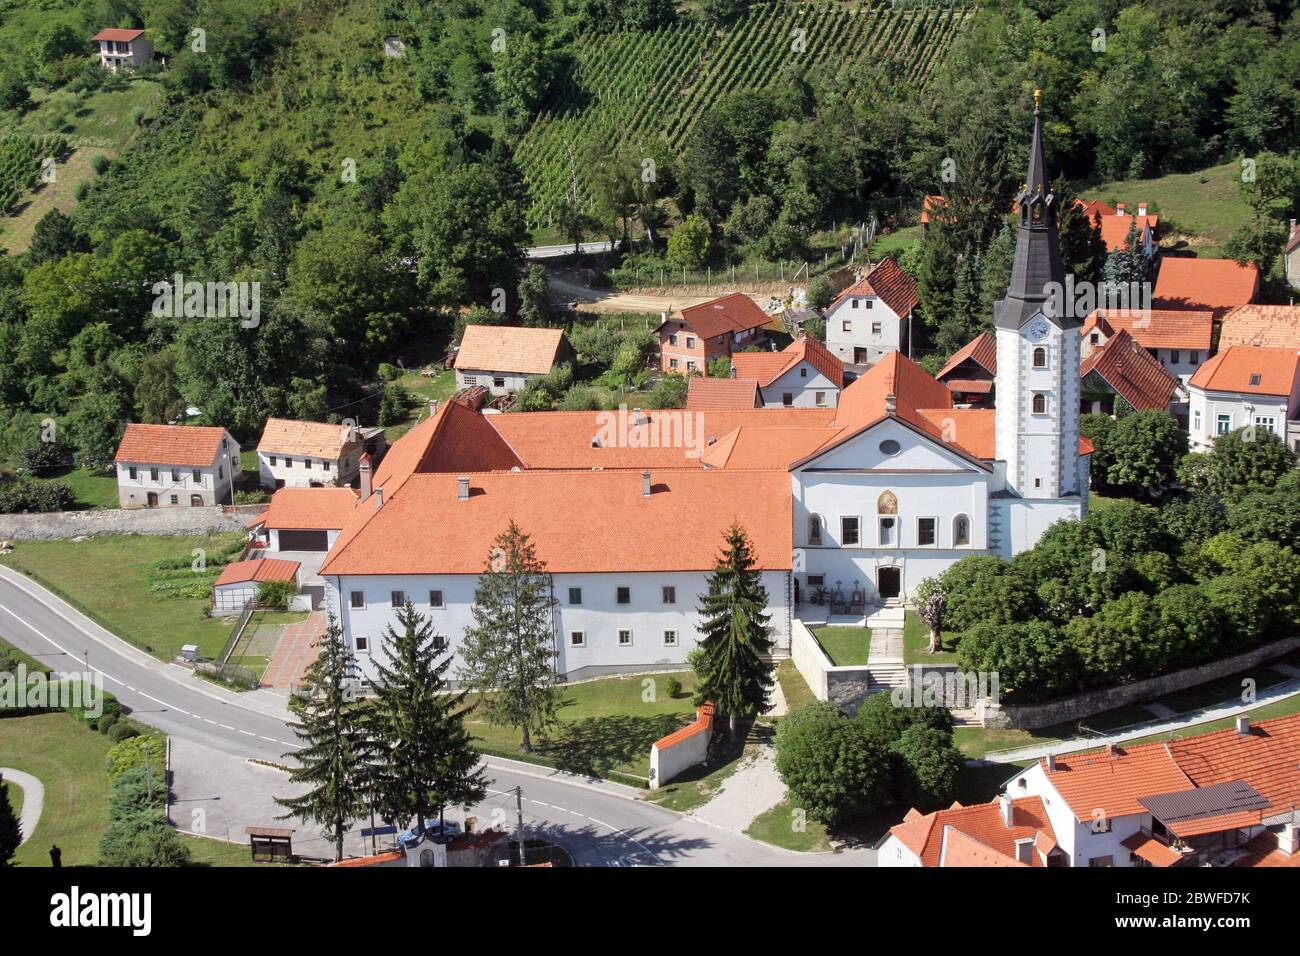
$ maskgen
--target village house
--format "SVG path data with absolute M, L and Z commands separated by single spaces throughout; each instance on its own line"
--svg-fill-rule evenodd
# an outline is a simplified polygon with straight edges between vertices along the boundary
M 891 351 L 909 349 L 911 316 L 919 301 L 916 280 L 898 266 L 891 257 L 886 257 L 839 294 L 826 311 L 826 347 L 843 363 L 863 367 L 875 364 Z
M 1290 233 L 1283 252 L 1283 261 L 1285 278 L 1290 286 L 1295 289 L 1300 289 L 1300 226 L 1294 218 L 1290 222 Z
M 784 407 L 835 407 L 844 384 L 844 367 L 842 362 L 816 339 L 803 334 L 780 352 L 750 352 L 738 353 L 732 357 L 732 377 L 739 381 L 754 381 L 757 385 L 764 405 L 778 405 Z
M 233 503 L 233 480 L 240 470 L 240 446 L 225 428 L 215 427 L 145 424 L 128 424 L 115 456 L 120 505 L 124 508 L 192 507 Z
M 680 310 L 664 318 L 658 329 L 662 371 L 706 375 L 709 363 L 719 358 L 731 357 L 747 348 L 758 345 L 764 338 L 764 331 L 771 319 L 750 297 L 741 293 L 736 293 Z
M 260 483 L 264 488 L 346 486 L 357 481 L 361 454 L 369 452 L 373 461 L 378 460 L 386 449 L 383 429 L 273 418 L 268 418 L 257 448 Z
M 151 61 L 154 55 L 154 45 L 142 29 L 128 29 L 108 28 L 101 31 L 90 39 L 99 45 L 99 59 L 101 66 L 114 72 L 136 68 Z
M 473 324 L 466 327 L 453 361 L 458 389 L 484 386 L 494 397 L 519 392 L 530 380 L 548 374 L 557 364 L 574 361 L 574 353 L 562 329 Z
M 1160 259 L 1154 287 L 1152 308 L 1160 310 L 1189 311 L 1210 311 L 1216 320 L 1232 310 L 1253 301 L 1259 290 L 1260 274 L 1258 267 L 1252 264 L 1243 265 L 1228 259 L 1203 259 L 1163 255 Z
M 997 366 L 997 353 L 995 337 L 989 332 L 983 332 L 973 340 L 954 353 L 935 378 L 942 383 L 953 393 L 953 401 L 959 405 L 977 407 L 992 407 Z
M 1213 345 L 1214 317 L 1211 311 L 1177 310 L 1106 309 L 1095 311 L 1089 316 L 1082 329 L 1081 354 L 1085 361 L 1094 349 L 1104 345 L 1115 334 L 1123 330 L 1184 385 L 1197 370 L 1210 356 Z
M 1249 304 L 1235 309 L 1224 316 L 1220 326 L 1218 348 L 1223 349 L 1237 345 L 1300 350 L 1300 306 Z
M 892 828 L 878 850 L 877 862 L 880 867 L 1061 867 L 1067 865 L 1067 857 L 1058 845 L 1042 799 L 1036 796 L 1010 798 L 1005 794 L 988 803 L 966 806 L 956 803 L 950 808 L 927 814 L 911 809 L 902 822 Z
M 1180 407 L 1184 418 L 1187 410 L 1181 407 L 1187 396 L 1178 378 L 1171 374 L 1147 349 L 1142 347 L 1125 328 L 1111 333 L 1102 343 L 1092 345 L 1080 368 L 1082 408 L 1084 412 L 1102 412 L 1113 415 L 1116 411 L 1116 399 L 1121 398 L 1134 410 L 1168 410 L 1177 415 Z
M 1099 224 L 1102 240 L 1110 253 L 1126 250 L 1130 231 L 1136 229 L 1139 249 L 1148 260 L 1153 259 L 1158 251 L 1157 231 L 1160 217 L 1148 215 L 1146 203 L 1139 203 L 1136 214 L 1129 213 L 1124 203 L 1117 203 L 1113 209 L 1106 204 L 1096 201 L 1090 203 L 1083 201 L 1082 205 L 1090 221 Z
M 1189 381 L 1190 402 L 1189 445 L 1193 451 L 1209 451 L 1217 436 L 1251 425 L 1277 434 L 1295 451 L 1300 452 L 1300 422 L 1296 421 L 1300 405 L 1300 355 L 1295 348 L 1269 348 L 1234 344 L 1221 351 L 1208 361 Z
M 283 582 L 293 585 L 296 594 L 299 586 L 299 573 L 301 565 L 295 561 L 266 558 L 262 557 L 234 562 L 226 565 L 212 585 L 213 612 L 225 612 L 241 610 L 255 602 L 260 585 L 267 582 Z

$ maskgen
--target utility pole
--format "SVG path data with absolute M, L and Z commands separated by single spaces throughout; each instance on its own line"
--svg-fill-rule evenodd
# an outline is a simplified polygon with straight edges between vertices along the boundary
M 526 866 L 525 840 L 525 836 L 522 807 L 522 786 L 516 786 L 517 810 L 517 840 L 519 851 L 519 866 Z

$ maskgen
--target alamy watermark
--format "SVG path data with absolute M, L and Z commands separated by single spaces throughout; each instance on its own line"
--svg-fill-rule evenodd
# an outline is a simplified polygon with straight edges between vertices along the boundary
M 1141 312 L 1140 316 L 1134 323 L 1136 327 L 1144 327 L 1151 321 L 1152 291 L 1150 282 L 1121 283 L 1106 281 L 1098 283 L 1087 281 L 1076 283 L 1072 274 L 1065 276 L 1065 283 L 1051 282 L 1044 284 L 1044 294 L 1048 297 L 1043 310 L 1049 317 L 1085 319 L 1097 310 Z
M 179 272 L 169 280 L 161 280 L 153 284 L 151 291 L 155 296 L 151 313 L 157 318 L 239 318 L 242 328 L 256 328 L 260 323 L 260 282 L 223 282 L 188 280 Z
M 907 682 L 891 690 L 891 702 L 896 707 L 941 707 L 961 709 L 974 708 L 979 700 L 996 706 L 1000 701 L 1000 692 L 997 672 L 974 671 L 964 672 L 953 670 L 938 671 L 932 670 L 918 674 L 914 671 L 909 672 Z
M 651 414 L 635 408 L 630 411 L 624 403 L 615 411 L 603 411 L 596 414 L 598 430 L 593 439 L 593 447 L 638 448 L 683 448 L 687 458 L 700 458 L 705 451 L 704 428 L 704 417 L 701 412 L 657 409 Z
M 79 709 L 89 718 L 97 718 L 103 714 L 104 691 L 102 677 L 94 672 L 47 673 L 40 671 L 29 671 L 24 663 L 20 663 L 14 671 L 0 671 L 0 709 L 25 709 L 30 708 Z

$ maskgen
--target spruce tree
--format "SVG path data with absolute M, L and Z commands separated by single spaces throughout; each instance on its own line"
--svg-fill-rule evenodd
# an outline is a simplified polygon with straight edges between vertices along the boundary
M 473 612 L 475 623 L 464 632 L 462 680 L 485 696 L 487 717 L 493 724 L 519 727 L 522 735 L 521 746 L 526 753 L 533 751 L 533 734 L 541 734 L 554 723 L 559 691 L 554 685 L 556 653 L 554 642 L 551 578 L 528 537 L 512 520 L 505 532 L 497 537 L 484 572 L 480 577 L 477 597 Z
M 299 796 L 287 799 L 276 798 L 276 802 L 290 810 L 279 819 L 294 817 L 319 823 L 334 840 L 336 861 L 342 860 L 344 835 L 349 825 L 364 810 L 368 743 L 361 705 L 355 701 L 352 685 L 353 665 L 340 628 L 332 615 L 320 645 L 320 654 L 306 671 L 305 680 L 310 695 L 299 712 L 299 720 L 290 725 L 305 747 L 291 755 L 298 763 L 289 775 L 292 782 L 309 784 L 309 789 Z
M 20 824 L 15 813 L 2 775 L 0 775 L 0 868 L 8 866 L 22 840 Z
M 378 678 L 372 730 L 378 753 L 375 781 L 386 818 L 404 820 L 414 817 L 421 834 L 434 810 L 441 816 L 447 805 L 470 805 L 485 797 L 486 789 L 480 758 L 464 725 L 466 692 L 452 693 L 445 675 L 452 661 L 450 647 L 436 632 L 429 618 L 416 611 L 409 600 L 396 616 L 399 627 L 386 627 L 383 644 L 389 664 L 376 663 Z
M 755 569 L 752 546 L 745 531 L 736 523 L 725 533 L 726 547 L 708 578 L 708 591 L 701 599 L 702 634 L 695 666 L 699 679 L 699 696 L 713 703 L 720 713 L 727 715 L 732 738 L 736 738 L 740 719 L 754 717 L 770 709 L 769 695 L 774 683 L 771 664 L 762 658 L 774 647 L 769 635 L 768 595 L 761 582 L 761 573 Z

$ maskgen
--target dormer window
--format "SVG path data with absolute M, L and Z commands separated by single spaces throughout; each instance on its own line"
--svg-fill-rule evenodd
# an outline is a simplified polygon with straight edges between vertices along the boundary
M 1261 373 L 1252 373 L 1250 377 L 1250 384 L 1252 387 L 1259 386 L 1262 380 Z

